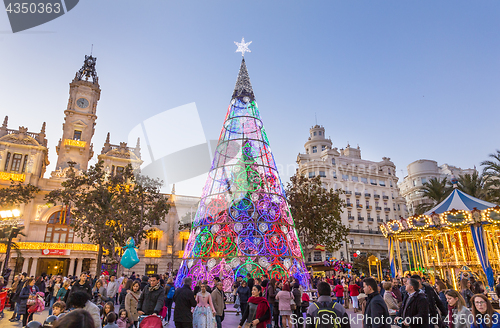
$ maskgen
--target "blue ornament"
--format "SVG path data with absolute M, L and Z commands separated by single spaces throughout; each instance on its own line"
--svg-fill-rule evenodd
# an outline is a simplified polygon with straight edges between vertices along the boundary
M 137 252 L 135 248 L 135 242 L 133 238 L 129 237 L 126 243 L 126 246 L 124 247 L 125 251 L 121 259 L 120 264 L 124 267 L 128 269 L 129 269 L 136 265 L 140 261 L 138 257 Z

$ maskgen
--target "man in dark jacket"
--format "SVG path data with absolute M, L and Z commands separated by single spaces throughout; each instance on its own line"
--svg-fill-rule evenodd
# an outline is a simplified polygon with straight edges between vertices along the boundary
M 87 275 L 83 272 L 80 276 L 80 280 L 77 281 L 72 284 L 69 292 L 67 292 L 64 298 L 64 302 L 67 303 L 69 298 L 72 293 L 78 291 L 82 291 L 86 292 L 89 296 L 91 299 L 92 297 L 92 288 L 87 280 Z
M 160 276 L 157 274 L 152 274 L 149 279 L 149 284 L 145 287 L 140 296 L 137 307 L 138 313 L 140 315 L 144 315 L 159 314 L 161 311 L 164 305 L 165 292 L 163 287 L 161 287 L 160 282 Z
M 406 291 L 408 292 L 408 296 L 403 303 L 400 310 L 396 321 L 402 321 L 402 328 L 429 328 L 429 303 L 427 298 L 423 292 L 420 292 L 420 282 L 416 279 L 408 277 L 406 285 Z
M 412 275 L 411 278 L 416 279 L 419 283 L 419 288 L 421 293 L 424 293 L 424 296 L 426 296 L 429 306 L 429 311 L 428 309 L 429 315 L 433 318 L 438 318 L 438 313 L 437 309 L 439 309 L 442 315 L 446 317 L 448 310 L 444 303 L 443 303 L 434 289 L 430 285 L 426 283 L 422 283 L 422 278 L 418 275 Z
M 318 321 L 335 322 L 335 320 L 340 320 L 341 324 L 336 327 L 343 328 L 350 328 L 349 317 L 344 307 L 340 304 L 334 301 L 331 297 L 331 287 L 327 282 L 321 281 L 323 282 L 318 282 L 317 287 L 318 297 L 317 301 L 311 303 L 308 308 L 306 313 L 307 317 L 306 324 L 306 328 L 313 328 L 317 326 L 316 323 Z M 329 313 L 320 314 L 319 311 L 324 310 L 328 309 Z M 294 314 L 292 314 L 293 321 L 297 320 Z
M 364 315 L 364 322 L 363 324 L 364 328 L 390 328 L 390 318 L 387 306 L 384 300 L 378 292 L 378 288 L 375 279 L 369 277 L 364 279 L 363 283 L 364 289 L 365 294 L 367 294 L 367 298 Z
M 253 279 L 250 273 L 248 273 L 247 276 L 247 284 L 251 291 L 253 287 L 255 282 L 254 277 Z
M 192 279 L 188 277 L 183 280 L 184 284 L 182 288 L 176 289 L 174 294 L 173 299 L 175 303 L 174 318 L 175 326 L 177 328 L 191 328 L 193 327 L 192 323 L 193 319 L 191 309 L 192 307 L 196 307 L 197 304 L 194 297 L 194 294 L 191 288 Z

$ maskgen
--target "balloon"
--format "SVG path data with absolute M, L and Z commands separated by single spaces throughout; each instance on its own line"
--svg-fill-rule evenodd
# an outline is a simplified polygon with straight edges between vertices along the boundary
M 120 262 L 121 265 L 126 268 L 129 269 L 136 265 L 140 261 L 138 257 L 137 252 L 135 248 L 135 242 L 133 238 L 129 237 L 126 243 L 126 246 L 124 247 L 125 251 Z
M 41 323 L 37 321 L 33 321 L 29 322 L 26 326 L 26 328 L 41 328 L 43 327 Z

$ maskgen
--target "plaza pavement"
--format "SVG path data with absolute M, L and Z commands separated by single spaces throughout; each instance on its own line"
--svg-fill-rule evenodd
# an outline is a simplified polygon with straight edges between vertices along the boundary
M 222 328 L 237 328 L 240 320 L 241 320 L 241 315 L 236 316 L 236 311 L 232 308 L 233 304 L 228 304 L 226 312 L 225 319 L 222 323 Z M 4 312 L 4 318 L 0 320 L 0 328 L 22 328 L 22 321 L 15 322 L 11 322 L 7 319 L 10 319 L 13 313 L 7 309 Z M 41 313 L 35 313 L 33 320 L 38 321 L 43 324 L 44 320 L 48 315 L 48 309 L 47 309 Z M 351 323 L 351 328 L 362 328 L 362 321 Z M 348 309 L 347 311 L 350 317 L 354 317 L 361 314 L 355 314 L 352 309 Z M 175 328 L 173 321 L 167 325 L 163 326 L 166 328 Z

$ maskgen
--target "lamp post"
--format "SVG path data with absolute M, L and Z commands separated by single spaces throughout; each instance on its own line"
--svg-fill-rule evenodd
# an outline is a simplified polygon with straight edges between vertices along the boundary
M 8 267 L 9 257 L 10 259 L 10 253 L 12 245 L 12 239 L 17 237 L 20 230 L 17 226 L 17 221 L 21 216 L 21 212 L 17 209 L 7 210 L 0 211 L 0 216 L 3 221 L 1 225 L 6 225 L 13 224 L 9 235 L 6 252 L 2 273 L 4 273 Z
M 18 233 L 19 233 L 20 229 L 16 227 L 13 227 L 10 232 L 10 233 L 7 246 L 5 258 L 3 271 L 1 272 L 5 272 L 8 267 L 9 257 L 10 259 L 10 254 L 12 243 L 12 239 L 17 237 Z

